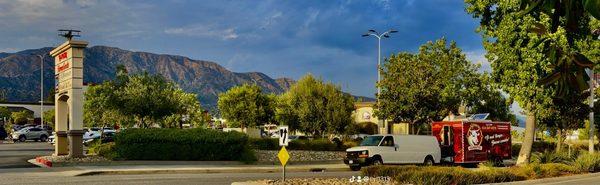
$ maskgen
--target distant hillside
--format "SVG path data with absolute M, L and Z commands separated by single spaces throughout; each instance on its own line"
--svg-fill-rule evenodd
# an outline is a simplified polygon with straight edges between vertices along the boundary
M 199 99 L 204 106 L 215 106 L 218 94 L 227 90 L 232 87 L 246 83 L 258 84 L 267 93 L 281 93 L 288 89 L 293 80 L 286 78 L 274 79 L 262 73 L 256 72 L 243 73 L 231 72 L 218 64 L 210 61 L 195 60 L 181 56 L 158 54 L 143 52 L 134 52 L 112 47 L 100 46 L 95 46 L 85 49 L 84 83 L 99 83 L 114 78 L 116 65 L 120 64 L 124 65 L 130 73 L 135 73 L 146 71 L 152 74 L 159 74 L 173 81 L 186 91 L 199 94 Z M 46 54 L 44 68 L 44 85 L 46 90 L 54 86 L 53 59 L 47 55 L 52 48 L 41 48 L 12 53 L 0 53 L 0 88 L 7 92 L 9 101 L 37 101 L 39 94 L 40 65 L 39 58 L 34 54 Z
M 187 92 L 197 93 L 200 101 L 205 107 L 215 107 L 217 100 L 218 94 L 226 91 L 232 87 L 247 83 L 258 84 L 265 92 L 278 94 L 288 90 L 295 80 L 288 78 L 282 78 L 274 79 L 260 72 L 239 73 L 230 71 L 216 63 L 208 61 L 196 60 L 181 56 L 149 53 L 145 52 L 134 52 L 113 47 L 101 46 L 96 46 L 85 49 L 84 83 L 100 83 L 114 78 L 116 65 L 123 64 L 131 74 L 146 71 L 151 74 L 159 74 L 174 82 Z M 44 62 L 44 85 L 46 97 L 50 88 L 54 86 L 54 61 L 48 54 L 53 48 L 45 48 L 25 50 L 15 53 L 0 53 L 0 90 L 6 91 L 8 101 L 18 101 L 35 102 L 39 100 L 40 72 L 40 64 L 39 59 L 36 55 L 46 55 Z M 364 101 L 375 101 L 371 98 L 355 97 Z

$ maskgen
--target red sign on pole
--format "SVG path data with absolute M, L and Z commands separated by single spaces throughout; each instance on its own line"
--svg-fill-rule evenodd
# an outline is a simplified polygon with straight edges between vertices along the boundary
M 66 51 L 60 54 L 59 55 L 59 60 L 61 61 L 67 58 L 68 58 L 68 54 Z

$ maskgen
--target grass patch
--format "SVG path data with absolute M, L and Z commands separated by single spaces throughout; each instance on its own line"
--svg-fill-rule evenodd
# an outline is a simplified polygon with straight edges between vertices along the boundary
M 477 184 L 498 183 L 550 177 L 555 177 L 570 174 L 581 173 L 577 168 L 566 164 L 556 163 L 550 163 L 548 164 L 533 164 L 522 167 L 498 168 L 485 167 L 479 170 L 472 170 L 459 167 L 451 167 L 431 166 L 427 167 L 411 166 L 374 166 L 365 168 L 361 171 L 363 175 L 373 177 L 390 177 L 400 184 L 415 184 L 419 185 L 442 184 L 454 184 L 458 185 L 473 184 Z

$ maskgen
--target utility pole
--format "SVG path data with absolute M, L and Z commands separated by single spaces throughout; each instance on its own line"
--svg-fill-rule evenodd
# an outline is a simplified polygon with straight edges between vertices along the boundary
M 41 67 L 40 78 L 40 118 L 41 128 L 44 129 L 44 125 L 43 114 L 44 113 L 43 108 L 44 104 L 43 101 L 43 97 L 44 79 L 44 72 L 43 74 L 44 68 L 44 62 L 45 54 L 40 54 L 42 55 L 36 55 L 40 60 Z
M 378 84 L 381 80 L 381 73 L 380 75 L 381 67 L 381 39 L 384 38 L 389 38 L 391 33 L 396 33 L 397 31 L 393 29 L 391 29 L 385 32 L 380 34 L 376 31 L 372 29 L 367 31 L 369 32 L 362 35 L 363 37 L 372 36 L 376 37 L 378 41 L 378 55 L 377 59 L 378 63 L 377 68 L 377 82 Z M 387 127 L 385 125 L 385 121 L 378 117 L 378 123 L 379 127 L 385 127 L 386 131 L 385 135 L 389 132 Z M 381 88 L 379 85 L 377 88 L 377 102 L 379 102 L 379 97 L 381 93 Z

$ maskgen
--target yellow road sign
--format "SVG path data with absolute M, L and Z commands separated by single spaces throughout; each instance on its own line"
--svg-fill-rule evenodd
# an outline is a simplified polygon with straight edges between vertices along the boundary
M 284 166 L 287 164 L 287 163 L 290 157 L 285 147 L 285 146 L 279 151 L 278 156 L 278 157 L 283 167 Z

